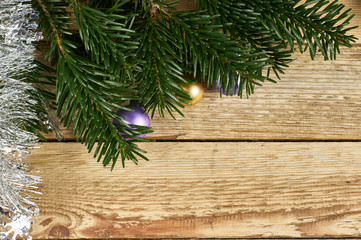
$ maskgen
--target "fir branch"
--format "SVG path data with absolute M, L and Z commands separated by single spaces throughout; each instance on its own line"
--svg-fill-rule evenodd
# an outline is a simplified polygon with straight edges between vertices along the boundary
M 166 109 L 174 119 L 173 111 L 177 112 L 182 116 L 183 116 L 182 112 L 177 107 L 183 107 L 181 103 L 188 103 L 185 99 L 190 100 L 190 97 L 179 87 L 179 83 L 188 81 L 182 77 L 184 71 L 178 62 L 178 56 L 174 48 L 180 47 L 175 43 L 174 36 L 170 35 L 169 27 L 164 25 L 164 19 L 162 19 L 153 11 L 159 7 L 154 8 L 154 5 L 149 5 L 148 12 L 148 16 L 146 20 L 136 28 L 139 32 L 142 31 L 142 37 L 138 40 L 142 43 L 138 52 L 138 56 L 145 63 L 142 71 L 138 74 L 137 78 L 140 83 L 141 97 L 143 104 L 148 111 L 152 111 L 152 118 L 157 108 L 160 116 L 163 117 Z
M 321 52 L 325 60 L 335 59 L 341 45 L 350 47 L 355 38 L 355 36 L 345 34 L 355 27 L 345 28 L 354 15 L 349 16 L 350 9 L 341 12 L 344 7 L 344 4 L 337 4 L 337 0 L 330 3 L 326 0 L 308 0 L 301 5 L 299 0 L 292 1 L 286 0 L 277 1 L 267 0 L 246 0 L 242 1 L 228 0 L 223 1 L 217 0 L 212 0 L 208 1 L 200 0 L 199 3 L 200 8 L 206 10 L 212 14 L 219 14 L 221 17 L 217 19 L 217 23 L 223 24 L 224 31 L 229 32 L 234 39 L 242 39 L 248 42 L 259 51 L 267 53 L 272 61 L 272 68 L 277 77 L 280 78 L 279 73 L 284 73 L 284 69 L 291 62 L 290 53 L 294 52 L 294 42 L 296 42 L 301 52 L 305 52 L 304 43 L 306 43 L 309 49 L 311 58 L 314 59 L 318 49 Z M 336 26 L 335 23 L 343 22 Z
M 43 31 L 47 31 L 47 33 L 54 46 L 54 41 L 57 46 L 59 56 L 57 68 L 57 95 L 56 99 L 58 105 L 57 114 L 61 116 L 61 120 L 68 128 L 73 120 L 74 122 L 74 135 L 78 135 L 78 140 L 85 144 L 90 152 L 97 141 L 97 147 L 94 154 L 94 157 L 98 156 L 98 162 L 102 159 L 103 165 L 106 166 L 112 162 L 112 168 L 114 167 L 119 155 L 121 156 L 123 167 L 127 158 L 137 164 L 137 156 L 148 160 L 142 153 L 143 151 L 133 142 L 138 141 L 150 141 L 148 140 L 135 137 L 144 133 L 152 132 L 149 128 L 130 125 L 124 123 L 114 124 L 112 120 L 118 117 L 113 111 L 114 108 L 120 108 L 124 109 L 123 104 L 125 101 L 138 99 L 135 89 L 130 88 L 131 83 L 119 81 L 117 76 L 100 63 L 95 62 L 88 58 L 80 55 L 81 49 L 77 49 L 76 43 L 71 41 L 71 39 L 66 39 L 59 29 L 63 29 L 61 23 L 54 20 L 51 16 L 51 12 L 53 0 L 35 0 L 41 5 L 35 5 L 41 14 L 40 25 Z M 58 14 L 55 19 L 61 18 Z M 125 140 L 129 138 L 133 140 Z
M 126 81 L 130 78 L 135 83 L 134 71 L 139 63 L 135 57 L 135 51 L 138 47 L 139 43 L 129 39 L 134 38 L 135 31 L 131 29 L 135 18 L 136 14 L 120 15 L 125 12 L 121 7 L 131 1 L 119 1 L 110 8 L 103 11 L 79 4 L 77 0 L 68 0 L 74 8 L 74 14 L 75 14 L 80 36 L 86 50 L 97 64 L 102 63 L 108 71 L 113 73 L 114 75 L 121 76 L 119 80 Z
M 143 57 L 144 56 L 147 61 L 147 65 L 139 75 L 140 86 L 142 90 L 142 99 L 144 99 L 144 104 L 147 109 L 152 110 L 152 118 L 154 115 L 155 109 L 158 108 L 158 111 L 161 117 L 164 117 L 164 109 L 167 109 L 170 114 L 174 117 L 172 114 L 173 109 L 183 116 L 183 114 L 178 110 L 176 106 L 182 107 L 181 102 L 187 103 L 182 99 L 190 99 L 182 90 L 179 86 L 179 82 L 187 82 L 182 76 L 184 72 L 182 68 L 178 65 L 174 59 L 175 52 L 169 44 L 169 42 L 163 41 L 162 38 L 166 39 L 162 33 L 152 22 L 152 17 L 149 20 L 149 31 L 144 36 L 150 37 L 150 41 L 140 49 L 145 53 L 139 56 Z
M 71 23 L 70 14 L 66 9 L 68 6 L 61 0 L 32 0 L 33 8 L 38 10 L 40 14 L 39 24 L 39 28 L 42 32 L 45 38 L 51 43 L 51 47 L 46 56 L 49 61 L 55 62 L 57 55 L 59 49 L 63 55 L 65 55 L 64 48 L 65 44 L 63 40 L 63 34 L 72 35 L 67 26 L 73 24 Z
M 280 39 L 285 40 L 294 52 L 294 42 L 296 41 L 301 52 L 305 51 L 302 44 L 307 43 L 312 60 L 316 55 L 317 50 L 320 50 L 325 60 L 331 59 L 335 59 L 341 45 L 351 47 L 351 43 L 355 41 L 355 36 L 345 34 L 355 27 L 345 28 L 347 26 L 354 15 L 349 16 L 350 9 L 341 12 L 344 7 L 344 4 L 337 4 L 337 0 L 330 3 L 326 0 L 308 0 L 304 3 L 296 7 L 300 2 L 299 0 L 295 1 L 284 0 L 275 2 L 276 1 L 252 0 L 243 0 L 247 6 L 256 10 L 261 14 L 258 20 L 262 22 L 267 29 L 272 29 Z M 342 20 L 342 24 L 336 26 L 334 25 Z
M 144 37 L 138 40 L 142 43 L 138 53 L 139 57 L 146 63 L 146 67 L 139 74 L 140 87 L 142 91 L 142 98 L 147 109 L 152 111 L 152 117 L 156 109 L 163 118 L 165 109 L 173 116 L 172 111 L 177 111 L 181 116 L 182 114 L 178 107 L 184 107 L 180 104 L 190 97 L 179 87 L 179 83 L 187 81 L 181 77 L 186 72 L 192 72 L 195 77 L 200 77 L 202 81 L 207 81 L 208 86 L 213 86 L 219 82 L 222 87 L 232 89 L 239 79 L 237 73 L 242 75 L 242 84 L 246 89 L 247 95 L 253 94 L 254 84 L 260 84 L 254 80 L 271 80 L 258 74 L 260 70 L 268 67 L 266 54 L 257 52 L 248 46 L 242 46 L 236 41 L 232 40 L 230 36 L 220 31 L 220 25 L 214 25 L 211 21 L 219 16 L 211 16 L 198 11 L 193 11 L 185 13 L 169 13 L 167 6 L 174 6 L 174 2 L 154 1 L 143 1 L 142 6 L 144 11 L 142 15 L 148 17 L 136 29 Z
M 260 84 L 257 80 L 262 82 L 266 80 L 272 80 L 258 74 L 261 70 L 270 66 L 267 55 L 262 52 L 258 52 L 248 44 L 243 45 L 239 42 L 234 40 L 228 35 L 219 30 L 223 25 L 215 24 L 212 21 L 220 16 L 211 16 L 199 11 L 188 11 L 187 13 L 183 12 L 176 12 L 173 14 L 167 13 L 172 28 L 178 27 L 177 34 L 177 38 L 182 40 L 185 58 L 185 63 L 188 68 L 192 70 L 194 76 L 200 77 L 202 81 L 207 81 L 207 86 L 214 86 L 219 83 L 221 88 L 231 90 L 235 87 L 237 87 L 238 75 L 242 75 L 241 80 L 241 86 L 245 86 L 247 96 L 253 93 L 254 84 Z M 241 97 L 244 91 L 239 91 Z
M 73 57 L 68 55 L 67 58 L 60 57 L 58 63 L 57 88 L 59 93 L 57 97 L 57 101 L 59 105 L 57 114 L 61 116 L 61 121 L 68 126 L 74 120 L 74 135 L 78 135 L 78 140 L 85 144 L 90 152 L 97 141 L 98 144 L 93 157 L 98 156 L 98 162 L 103 158 L 103 165 L 105 166 L 112 162 L 112 168 L 114 167 L 120 153 L 122 158 L 122 164 L 124 165 L 125 158 L 137 163 L 136 155 L 148 160 L 139 152 L 145 152 L 138 148 L 134 141 L 148 141 L 145 139 L 139 139 L 134 136 L 151 132 L 148 128 L 136 126 L 131 126 L 122 122 L 116 125 L 111 121 L 118 116 L 111 110 L 114 108 L 124 108 L 121 103 L 135 98 L 123 96 L 124 93 L 130 93 L 135 90 L 124 88 L 124 84 L 113 82 L 111 84 L 101 83 L 104 79 L 104 74 L 100 71 L 94 71 L 96 66 L 89 68 L 87 60 L 78 55 L 76 65 Z M 94 75 L 83 74 L 82 69 Z M 134 140 L 124 140 L 131 137 Z M 88 79 L 91 79 L 91 83 Z
M 237 41 L 242 45 L 247 45 L 245 42 L 249 44 L 256 52 L 265 53 L 269 57 L 268 64 L 272 65 L 272 69 L 279 79 L 279 73 L 284 73 L 284 68 L 288 67 L 288 63 L 293 59 L 290 58 L 292 51 L 287 48 L 287 44 L 283 39 L 279 39 L 276 33 L 269 29 L 265 28 L 261 21 L 259 21 L 260 13 L 256 12 L 253 8 L 249 8 L 246 4 L 239 1 L 226 0 L 222 1 L 210 0 L 212 1 L 200 1 L 200 9 L 206 10 L 212 14 L 221 16 L 218 18 L 214 19 L 215 23 L 222 25 L 224 32 L 229 32 L 229 33 L 233 40 Z

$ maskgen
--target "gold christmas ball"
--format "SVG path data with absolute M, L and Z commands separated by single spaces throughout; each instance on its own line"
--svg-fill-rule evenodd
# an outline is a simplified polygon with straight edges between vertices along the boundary
M 191 103 L 192 106 L 196 104 L 202 99 L 204 91 L 203 85 L 199 83 L 188 84 L 186 82 L 185 84 L 181 84 L 180 86 L 183 90 L 189 94 L 192 99 L 191 101 L 186 100 Z M 189 106 L 188 104 L 182 103 L 183 106 Z

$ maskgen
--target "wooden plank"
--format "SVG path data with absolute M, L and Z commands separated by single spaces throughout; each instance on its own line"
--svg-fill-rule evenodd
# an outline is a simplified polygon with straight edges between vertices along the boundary
M 147 137 L 154 139 L 186 140 L 190 139 L 209 140 L 219 139 L 230 140 L 268 140 L 272 139 L 293 140 L 323 140 L 328 139 L 359 140 L 361 136 L 361 123 L 359 119 L 361 112 L 361 44 L 351 49 L 342 48 L 342 54 L 338 56 L 338 60 L 325 62 L 321 56 L 312 62 L 307 54 L 294 54 L 295 60 L 282 78 L 277 84 L 265 83 L 263 87 L 257 87 L 256 93 L 248 99 L 240 99 L 236 97 L 226 97 L 220 98 L 217 90 L 207 89 L 201 102 L 192 107 L 184 108 L 185 117 L 174 120 L 169 117 L 162 119 L 156 116 L 150 123 L 155 132 Z M 66 140 L 72 140 L 72 130 L 63 130 Z M 50 135 L 49 140 L 54 138 Z
M 361 164 L 361 143 L 338 142 L 288 143 L 259 142 L 203 143 L 189 142 L 185 143 L 151 143 L 140 145 L 149 151 L 150 162 L 142 161 L 138 167 L 130 163 L 124 170 L 119 166 L 111 173 L 108 168 L 102 168 L 86 151 L 79 143 L 45 143 L 28 158 L 34 170 L 39 170 L 43 178 L 42 199 L 37 202 L 41 210 L 31 234 L 36 238 L 130 238 L 217 237 L 221 238 L 236 237 L 308 237 L 312 238 L 341 237 L 361 237 L 361 190 L 360 186 Z

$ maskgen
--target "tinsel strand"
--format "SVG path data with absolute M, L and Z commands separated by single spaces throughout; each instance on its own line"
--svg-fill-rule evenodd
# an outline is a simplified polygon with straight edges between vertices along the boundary
M 25 131 L 23 127 L 26 120 L 31 120 L 40 121 L 35 111 L 32 107 L 38 103 L 33 99 L 33 94 L 37 94 L 37 90 L 29 84 L 13 76 L 30 71 L 34 68 L 32 52 L 36 49 L 31 42 L 41 40 L 41 34 L 36 32 L 37 24 L 32 20 L 37 17 L 35 12 L 31 9 L 30 1 L 20 0 L 1 0 L 0 7 L 0 239 L 15 239 L 19 237 L 30 239 L 29 231 L 31 227 L 33 217 L 38 214 L 39 209 L 34 201 L 40 193 L 37 186 L 41 182 L 41 178 L 30 171 L 29 165 L 25 159 L 30 153 L 30 150 L 33 149 L 38 140 L 33 133 Z

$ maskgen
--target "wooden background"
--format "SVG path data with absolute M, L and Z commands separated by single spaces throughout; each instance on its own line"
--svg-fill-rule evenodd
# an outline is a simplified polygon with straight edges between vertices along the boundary
M 81 144 L 75 142 L 70 130 L 63 130 L 66 141 L 44 143 L 28 158 L 33 167 L 43 177 L 42 198 L 37 202 L 41 210 L 32 231 L 32 236 L 36 238 L 240 238 L 318 238 L 361 237 L 361 40 L 351 49 L 344 48 L 336 61 L 324 62 L 320 56 L 312 62 L 308 55 L 294 54 L 295 60 L 278 84 L 267 83 L 256 89 L 256 94 L 247 99 L 232 97 L 219 98 L 219 94 L 213 90 L 206 90 L 203 100 L 196 105 L 185 109 L 186 117 L 176 120 L 155 118 L 150 122 L 155 132 L 148 137 L 159 141 L 140 145 L 148 151 L 149 162 L 141 161 L 138 167 L 129 162 L 124 170 L 118 165 L 113 172 L 97 163 Z M 353 25 L 361 25 L 361 0 L 342 0 L 356 15 Z M 357 28 L 353 33 L 361 39 L 361 30 Z M 192 0 L 181 3 L 181 7 L 187 8 Z

